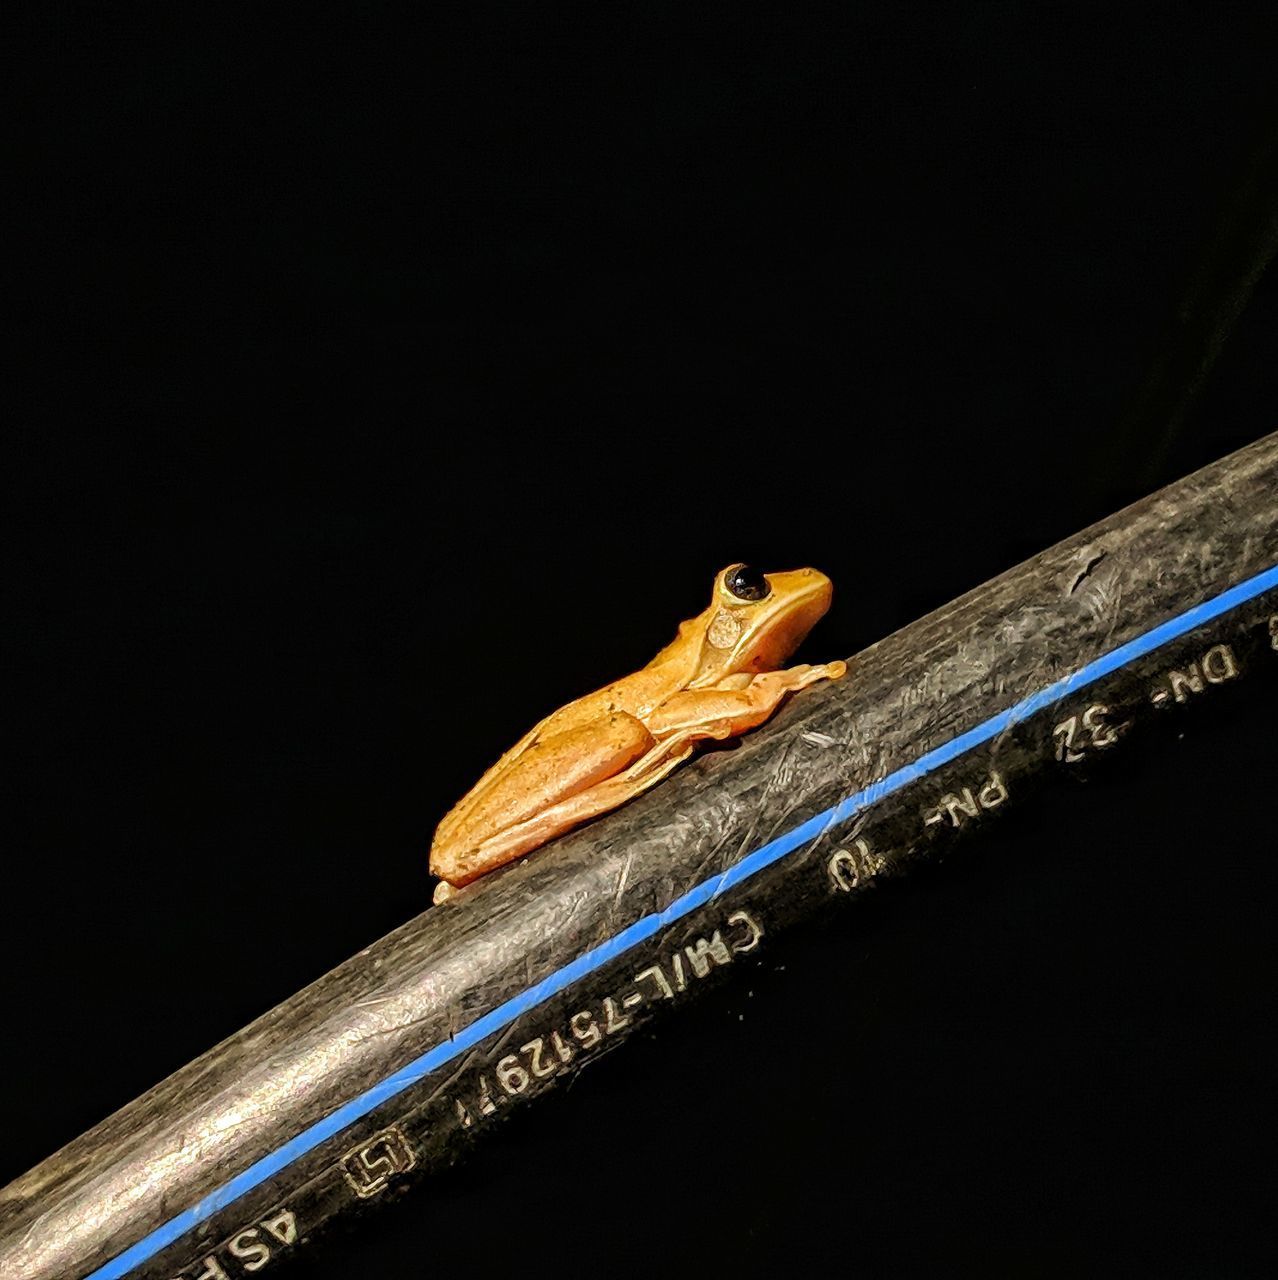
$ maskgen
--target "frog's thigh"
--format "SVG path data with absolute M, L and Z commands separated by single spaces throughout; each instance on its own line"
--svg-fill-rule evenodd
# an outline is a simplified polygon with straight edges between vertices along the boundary
M 653 738 L 639 720 L 621 711 L 541 740 L 524 752 L 513 766 L 494 780 L 455 826 L 450 826 L 431 850 L 431 871 L 453 882 L 453 872 L 475 848 L 501 832 L 625 770 L 653 746 Z
M 721 738 L 736 735 L 760 724 L 772 714 L 785 690 L 775 691 L 766 686 L 739 691 L 723 690 L 690 691 L 675 695 L 653 712 L 648 721 L 652 733 L 659 739 L 678 734 L 706 738 Z
M 694 742 L 682 734 L 654 745 L 628 768 L 539 811 L 527 819 L 501 830 L 476 847 L 462 847 L 455 852 L 447 878 L 453 885 L 462 885 L 539 847 L 546 842 L 586 821 L 618 807 L 660 781 L 684 760 L 694 748 Z

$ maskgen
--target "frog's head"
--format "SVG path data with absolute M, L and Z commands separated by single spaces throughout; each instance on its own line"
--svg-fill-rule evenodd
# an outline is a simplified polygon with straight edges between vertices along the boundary
M 701 664 L 694 685 L 709 684 L 729 674 L 766 672 L 780 668 L 830 606 L 833 588 L 830 578 L 812 568 L 766 574 L 750 566 L 737 563 L 716 576 L 711 606 L 703 615 L 705 630 Z

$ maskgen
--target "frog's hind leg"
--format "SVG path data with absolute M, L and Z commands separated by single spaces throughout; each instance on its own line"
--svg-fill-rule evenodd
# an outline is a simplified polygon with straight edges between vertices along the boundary
M 538 740 L 527 749 L 512 767 L 494 773 L 439 825 L 433 838 L 430 856 L 430 871 L 456 886 L 464 883 L 518 854 L 502 855 L 500 837 L 508 830 L 523 829 L 529 821 L 605 781 L 616 778 L 651 751 L 655 741 L 641 722 L 625 712 L 615 712 L 602 721 L 587 723 Z
M 453 888 L 469 883 L 485 873 L 520 857 L 570 829 L 616 808 L 658 783 L 691 754 L 695 747 L 695 736 L 677 735 L 659 742 L 622 772 L 557 802 L 528 818 L 505 828 L 452 859 L 447 880 Z M 434 896 L 437 903 L 452 895 L 451 889 L 441 885 Z

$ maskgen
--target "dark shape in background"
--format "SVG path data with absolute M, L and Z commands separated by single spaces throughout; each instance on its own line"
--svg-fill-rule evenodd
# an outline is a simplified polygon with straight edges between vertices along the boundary
M 813 659 L 851 652 L 1129 499 L 1274 428 L 1278 287 L 1263 276 L 1202 391 L 1176 373 L 1213 348 L 1261 231 L 1239 186 L 1264 134 L 1276 31 L 1269 8 L 1148 15 L 970 7 L 922 12 L 864 5 L 822 12 L 469 10 L 459 19 L 311 13 L 282 32 L 269 19 L 165 10 L 77 22 L 58 14 L 17 33 L 12 80 L 24 94 L 18 204 L 27 395 L 15 402 L 7 618 L 18 649 L 4 921 L 11 1026 L 5 1180 L 427 903 L 426 844 L 435 819 L 536 716 L 650 656 L 702 602 L 712 571 L 733 560 L 820 565 L 837 581 L 836 606 L 808 646 Z M 835 1254 L 873 1275 L 962 1270 L 1249 1274 L 1269 1269 L 1273 845 L 1273 711 L 1264 706 L 1010 822 L 979 850 L 769 957 L 757 976 L 595 1070 L 440 1186 L 305 1268 L 310 1275 L 413 1275 L 440 1268 L 760 1272 Z M 1184 298 L 1208 300 L 1181 346 L 1164 336 Z
M 1152 490 L 1164 475 L 1178 437 L 1193 423 L 1192 410 L 1229 338 L 1278 251 L 1278 96 L 1271 95 L 1253 125 L 1256 140 L 1244 153 L 1238 178 L 1228 186 L 1216 225 L 1198 256 L 1192 274 L 1159 340 L 1148 373 L 1119 422 L 1109 460 L 1121 472 L 1123 457 L 1144 454 L 1144 465 L 1132 473 L 1139 494 Z

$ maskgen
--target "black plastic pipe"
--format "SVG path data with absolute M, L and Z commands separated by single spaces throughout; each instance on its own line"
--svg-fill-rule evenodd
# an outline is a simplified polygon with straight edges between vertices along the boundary
M 984 828 L 1051 778 L 1128 748 L 1244 680 L 1271 692 L 1278 687 L 1278 435 L 1271 436 L 1085 531 L 864 651 L 845 680 L 806 691 L 735 750 L 710 752 L 643 798 L 423 913 L 188 1066 L 0 1192 L 0 1275 L 40 1280 L 134 1276 L 212 1280 L 253 1274 L 273 1258 L 303 1250 L 332 1220 L 366 1210 L 450 1162 L 505 1115 L 548 1090 L 651 1019 L 730 975 L 790 922 L 837 905 Z

